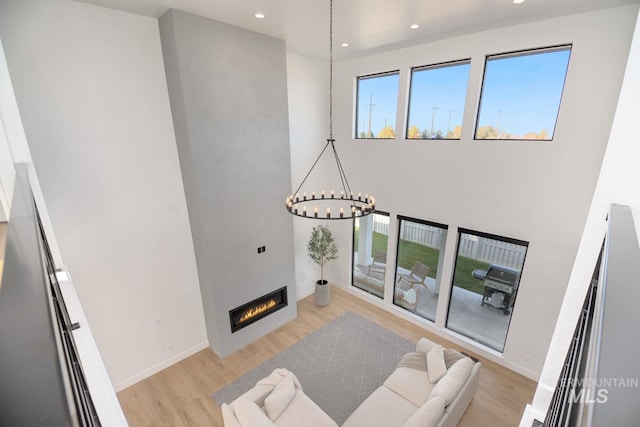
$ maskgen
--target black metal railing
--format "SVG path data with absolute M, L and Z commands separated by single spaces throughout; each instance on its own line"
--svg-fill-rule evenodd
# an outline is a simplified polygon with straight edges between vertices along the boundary
M 26 169 L 16 168 L 16 182 L 7 233 L 4 267 L 0 289 L 0 407 L 0 426 L 101 426 L 91 396 L 73 336 L 73 330 L 80 326 L 71 322 L 56 275 L 56 269 L 31 191 Z
M 72 395 L 80 425 L 97 427 L 101 426 L 86 380 L 73 335 L 73 331 L 81 327 L 81 325 L 72 323 L 60 288 L 52 255 L 39 213 L 34 201 L 35 211 L 43 255 L 54 313 L 56 319 L 61 349 L 63 353 Z
M 599 277 L 603 250 L 601 250 L 593 275 L 574 333 L 552 401 L 544 422 L 544 427 L 574 426 L 577 419 L 581 417 L 581 407 L 580 402 L 584 393 L 583 387 L 587 366 L 588 352 L 596 303 Z

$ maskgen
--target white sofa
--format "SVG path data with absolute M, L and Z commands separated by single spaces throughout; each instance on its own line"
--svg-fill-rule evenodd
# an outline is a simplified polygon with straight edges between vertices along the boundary
M 455 350 L 444 349 L 423 337 L 417 344 L 415 353 L 410 353 L 404 356 L 398 367 L 383 384 L 368 397 L 345 422 L 341 427 L 418 427 L 456 427 L 474 396 L 478 384 L 481 364 L 473 361 Z M 439 356 L 445 360 L 438 360 Z M 426 362 L 426 366 L 419 365 Z
M 260 381 L 251 389 L 229 404 L 222 403 L 221 408 L 225 427 L 297 427 L 309 425 L 316 427 L 338 427 L 336 423 L 314 402 L 303 392 L 300 384 L 294 374 L 283 368 L 275 369 L 267 378 Z
M 416 352 L 406 354 L 390 377 L 365 400 L 345 422 L 341 427 L 456 427 L 474 396 L 478 383 L 481 364 L 452 349 L 446 349 L 422 337 L 416 346 Z M 337 427 L 336 423 L 304 393 L 295 375 L 286 369 L 280 368 L 275 370 L 266 378 L 258 382 L 256 386 L 232 402 L 221 406 L 225 427 L 297 427 L 311 425 L 315 427 Z

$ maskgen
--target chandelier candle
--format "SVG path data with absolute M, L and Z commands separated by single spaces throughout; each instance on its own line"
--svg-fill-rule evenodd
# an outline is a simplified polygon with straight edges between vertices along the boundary
M 292 214 L 300 217 L 326 219 L 341 219 L 367 216 L 375 210 L 375 199 L 366 194 L 364 199 L 360 193 L 357 197 L 352 196 L 345 198 L 342 194 L 340 199 L 336 198 L 334 192 L 331 197 L 326 197 L 322 192 L 320 198 L 316 198 L 314 194 L 309 200 L 304 194 L 302 198 L 291 195 L 287 197 L 285 203 L 288 211 Z M 329 203 L 342 204 L 342 206 L 337 206 L 334 212 L 339 212 L 339 216 L 331 215 L 332 207 L 326 207 L 326 217 L 318 216 L 319 207 L 313 206 L 314 217 L 307 216 L 307 205 L 315 203 L 325 205 Z M 344 217 L 345 207 L 351 208 L 351 216 Z M 297 205 L 303 202 L 306 203 L 300 209 Z M 321 208 L 325 209 L 323 205 Z

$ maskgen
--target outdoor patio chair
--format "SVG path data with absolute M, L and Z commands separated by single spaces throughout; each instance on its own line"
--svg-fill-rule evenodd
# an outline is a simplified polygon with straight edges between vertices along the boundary
M 372 271 L 382 273 L 384 277 L 386 270 L 386 261 L 387 253 L 383 251 L 374 251 L 373 262 L 368 266 L 367 277 L 369 277 Z
M 413 288 L 413 285 L 420 284 L 428 288 L 425 282 L 428 274 L 430 271 L 430 267 L 427 266 L 417 261 L 416 261 L 410 273 L 406 274 L 399 274 L 399 279 L 398 277 L 397 283 L 405 282 L 409 285 L 409 289 Z

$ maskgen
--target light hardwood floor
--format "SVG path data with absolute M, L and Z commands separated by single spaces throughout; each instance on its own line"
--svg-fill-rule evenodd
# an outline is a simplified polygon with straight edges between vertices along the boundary
M 353 311 L 413 342 L 424 336 L 440 343 L 444 346 L 461 349 L 455 345 L 338 288 L 333 285 L 331 303 L 325 307 L 318 307 L 314 304 L 313 295 L 298 302 L 298 317 L 294 320 L 222 360 L 209 349 L 205 349 L 158 373 L 118 393 L 118 397 L 130 426 L 224 426 L 220 409 L 210 397 L 211 393 L 252 369 L 346 311 Z M 478 390 L 459 426 L 464 427 L 486 427 L 517 426 L 526 404 L 531 402 L 536 386 L 535 382 L 464 349 L 464 352 L 480 359 L 483 365 Z

